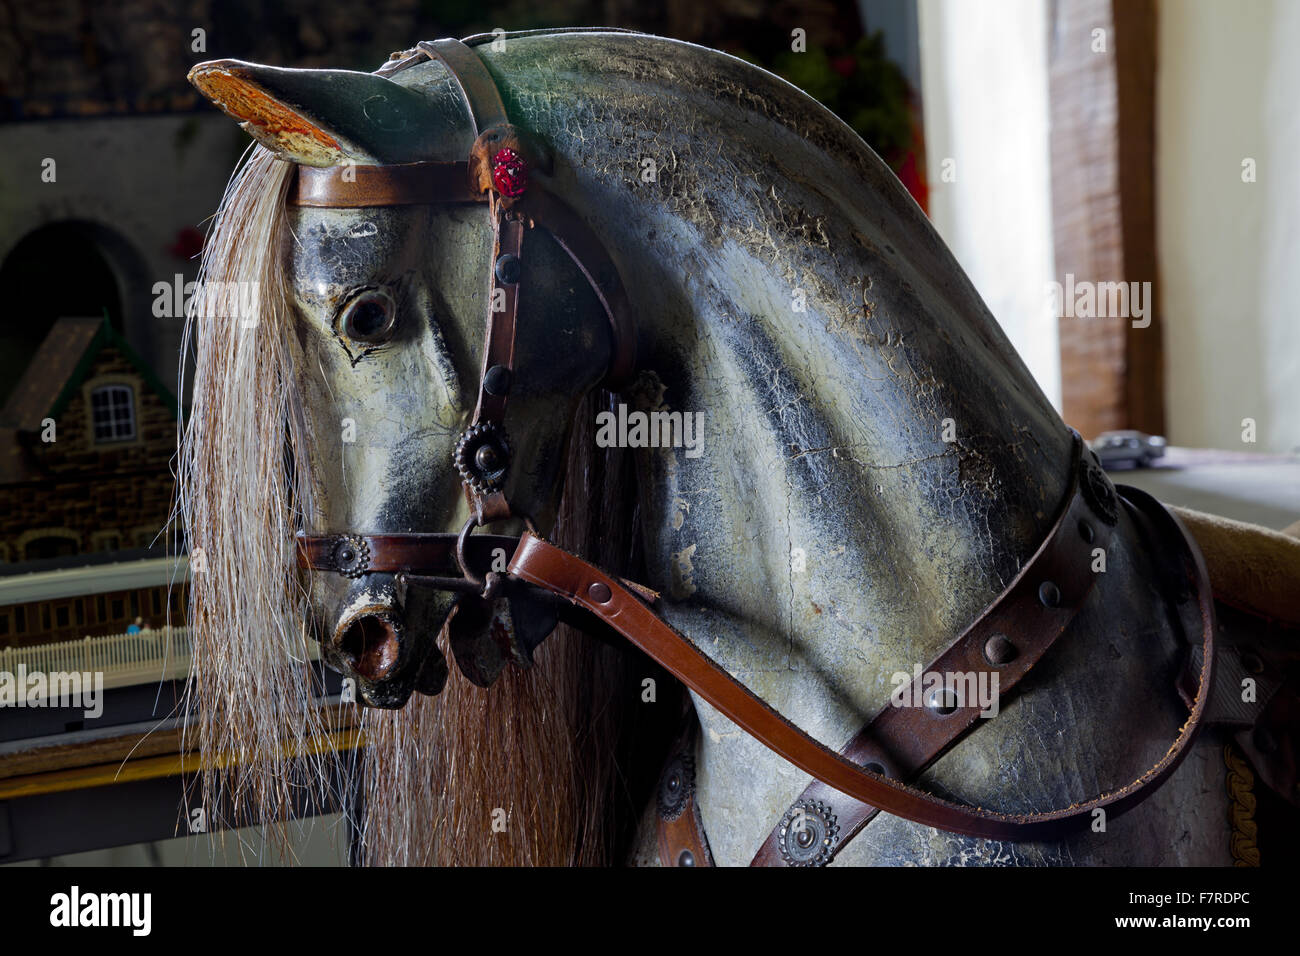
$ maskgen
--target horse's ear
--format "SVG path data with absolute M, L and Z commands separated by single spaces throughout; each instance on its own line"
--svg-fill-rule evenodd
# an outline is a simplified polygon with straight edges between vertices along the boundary
M 191 83 L 224 112 L 235 118 L 248 133 L 277 155 L 300 164 L 319 167 L 337 165 L 350 161 L 366 164 L 400 162 L 433 149 L 445 122 L 429 100 L 419 93 L 374 74 L 337 70 L 282 69 L 228 59 L 199 63 L 187 75 Z

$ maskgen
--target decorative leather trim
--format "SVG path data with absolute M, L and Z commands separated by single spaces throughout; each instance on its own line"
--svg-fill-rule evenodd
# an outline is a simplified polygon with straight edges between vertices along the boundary
M 661 773 L 656 795 L 656 804 L 661 819 L 671 822 L 679 818 L 694 795 L 694 777 L 695 771 L 693 755 L 683 750 L 679 750 L 670 756 Z
M 490 421 L 472 425 L 463 432 L 453 451 L 453 461 L 464 485 L 477 494 L 483 496 L 500 489 L 508 471 L 511 452 L 508 437 L 503 426 L 494 421 Z M 478 461 L 480 452 L 485 448 L 490 450 L 499 458 L 500 464 L 495 470 L 485 471 Z
M 1260 867 L 1260 851 L 1257 844 L 1257 824 L 1254 818 L 1256 798 L 1253 792 L 1254 776 L 1248 763 L 1231 742 L 1224 746 L 1223 755 L 1227 770 L 1225 785 L 1231 802 L 1228 813 L 1231 828 L 1230 851 L 1236 867 Z
M 1118 507 L 1115 487 L 1101 466 L 1086 455 L 1080 462 L 1081 472 L 1079 482 L 1084 495 L 1093 511 L 1108 525 L 1114 526 L 1118 519 Z
M 457 533 L 422 533 L 408 534 L 348 535 L 368 551 L 367 573 L 416 573 L 457 576 L 461 573 L 454 554 L 458 537 Z M 335 548 L 341 536 L 336 534 L 314 535 L 299 534 L 296 539 L 298 565 L 303 568 L 342 573 L 336 561 Z M 506 554 L 512 554 L 519 540 L 512 536 L 480 534 L 468 536 L 466 543 L 466 557 L 477 566 L 490 566 L 494 550 L 501 549 Z
M 298 166 L 296 178 L 290 189 L 287 201 L 289 205 L 317 208 L 359 208 L 432 204 L 487 203 L 488 195 L 477 192 L 471 181 L 468 164 L 464 162 L 423 162 L 419 163 L 384 165 L 356 165 L 321 167 Z
M 839 840 L 839 826 L 837 817 L 830 805 L 819 800 L 800 799 L 789 808 L 777 826 L 776 831 L 780 856 L 785 865 L 796 867 L 821 867 L 827 865 L 834 856 Z
M 368 543 L 360 536 L 347 534 L 337 536 L 330 551 L 330 555 L 335 570 L 346 577 L 357 578 L 367 573 L 370 566 L 370 549 Z
M 699 723 L 693 711 L 688 715 L 688 723 L 666 762 L 659 781 L 656 798 L 659 858 L 663 867 L 711 867 L 715 865 L 696 802 L 694 748 Z M 668 786 L 674 775 L 677 779 L 676 787 Z

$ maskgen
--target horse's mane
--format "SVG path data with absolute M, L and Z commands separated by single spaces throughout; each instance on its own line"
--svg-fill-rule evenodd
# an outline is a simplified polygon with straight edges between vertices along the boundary
M 294 564 L 293 537 L 311 508 L 309 483 L 293 462 L 305 460 L 304 429 L 289 345 L 294 319 L 283 253 L 291 237 L 284 200 L 294 167 L 256 146 L 227 189 L 207 240 L 200 271 L 201 288 L 230 288 L 229 282 L 255 284 L 256 324 L 245 329 L 221 299 L 195 295 L 182 348 L 195 360 L 191 412 L 181 431 L 177 511 L 191 553 L 190 617 L 194 662 L 185 697 L 187 750 L 197 749 L 203 770 L 195 795 L 217 826 L 270 823 L 269 837 L 285 852 L 288 822 L 306 794 L 353 815 L 365 862 L 380 864 L 605 864 L 627 834 L 628 811 L 640 810 L 615 766 L 620 712 L 638 697 L 626 685 L 626 657 L 566 628 L 550 639 L 527 673 L 511 668 L 486 692 L 455 674 L 437 699 L 417 695 L 400 711 L 363 710 L 360 752 L 337 751 L 333 711 L 318 706 L 323 689 L 310 657 L 307 595 Z M 590 426 L 598 393 L 579 412 L 557 539 L 614 567 L 627 567 L 632 545 L 596 528 L 632 528 L 631 516 L 593 513 L 593 502 L 627 511 L 633 501 L 626 452 L 596 450 Z M 507 813 L 504 833 L 491 828 L 497 807 Z M 336 752 L 342 774 L 329 772 Z
M 302 438 L 293 402 L 288 347 L 282 334 L 291 321 L 281 250 L 286 225 L 283 206 L 292 168 L 258 147 L 229 184 L 208 239 L 200 270 L 200 285 L 213 288 L 224 282 L 250 283 L 257 290 L 255 327 L 245 328 L 217 302 L 195 295 L 187 320 L 182 352 L 195 358 L 191 412 L 183 425 L 178 478 L 178 511 L 190 553 L 190 624 L 194 661 L 186 695 L 186 748 L 197 748 L 206 766 L 228 770 L 204 774 L 200 804 L 218 819 L 227 807 L 233 820 L 284 820 L 303 779 L 327 779 L 318 757 L 306 769 L 288 755 L 313 752 L 310 742 L 328 735 L 322 712 L 309 704 L 319 690 L 310 679 L 307 636 L 303 627 L 304 594 L 290 575 L 293 537 L 307 482 L 285 479 L 285 440 L 291 453 Z

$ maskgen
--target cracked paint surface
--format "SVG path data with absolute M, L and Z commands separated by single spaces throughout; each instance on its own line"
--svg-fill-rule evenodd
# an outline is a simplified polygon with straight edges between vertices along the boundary
M 620 269 L 640 330 L 639 406 L 706 413 L 704 452 L 697 460 L 664 448 L 640 453 L 641 515 L 651 585 L 665 592 L 664 617 L 787 717 L 832 748 L 850 737 L 888 699 L 890 674 L 932 660 L 1012 578 L 1049 528 L 1068 481 L 1071 438 L 949 252 L 887 168 L 847 127 L 793 87 L 739 60 L 685 44 L 642 36 L 573 34 L 510 39 L 501 51 L 478 47 L 502 88 L 508 112 L 555 155 L 551 184 L 589 222 Z M 925 774 L 924 787 L 1008 812 L 1067 805 L 1129 779 L 1163 753 L 1178 726 L 1179 705 L 1167 679 L 1180 642 L 1172 623 L 1150 611 L 1158 603 L 1134 528 L 1122 518 L 1106 573 L 1060 646 L 991 723 L 963 741 Z M 1109 833 L 1054 845 L 988 845 L 882 816 L 850 846 L 837 863 L 1212 863 L 1228 861 L 1222 818 L 1226 798 L 1213 796 L 1214 762 L 1202 759 L 1211 738 L 1153 799 L 1114 824 Z M 744 865 L 808 779 L 697 699 L 702 726 L 697 797 L 714 854 L 723 864 Z M 369 475 L 365 461 L 346 458 L 353 477 L 378 482 L 396 523 L 448 519 L 456 494 L 440 473 L 408 479 L 465 414 L 445 374 L 422 425 L 434 436 L 397 469 Z M 474 382 L 476 310 L 448 307 L 424 347 L 428 361 L 454 365 L 462 382 Z M 532 452 L 553 463 L 566 403 L 541 389 L 510 406 L 527 423 Z M 428 62 L 397 75 L 396 81 L 445 102 L 453 95 L 441 64 Z M 435 380 L 394 360 L 366 389 Z M 334 346 L 308 352 L 336 391 L 345 356 Z M 345 245 L 320 244 L 322 279 L 353 260 Z M 356 388 L 317 394 L 318 402 L 365 409 Z M 554 358 L 560 351 L 540 341 L 530 355 Z M 446 140 L 449 155 L 468 145 L 459 132 Z M 655 160 L 656 179 L 642 180 L 643 159 Z M 435 504 L 398 506 L 416 491 Z M 941 439 L 943 419 L 955 422 L 954 441 Z M 796 547 L 806 555 L 802 572 L 789 559 Z

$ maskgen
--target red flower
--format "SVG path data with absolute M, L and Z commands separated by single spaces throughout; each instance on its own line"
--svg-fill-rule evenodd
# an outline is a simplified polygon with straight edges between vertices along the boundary
M 847 78 L 851 76 L 856 72 L 857 66 L 856 58 L 851 54 L 841 56 L 830 59 L 830 66 L 837 73 L 843 77 Z

